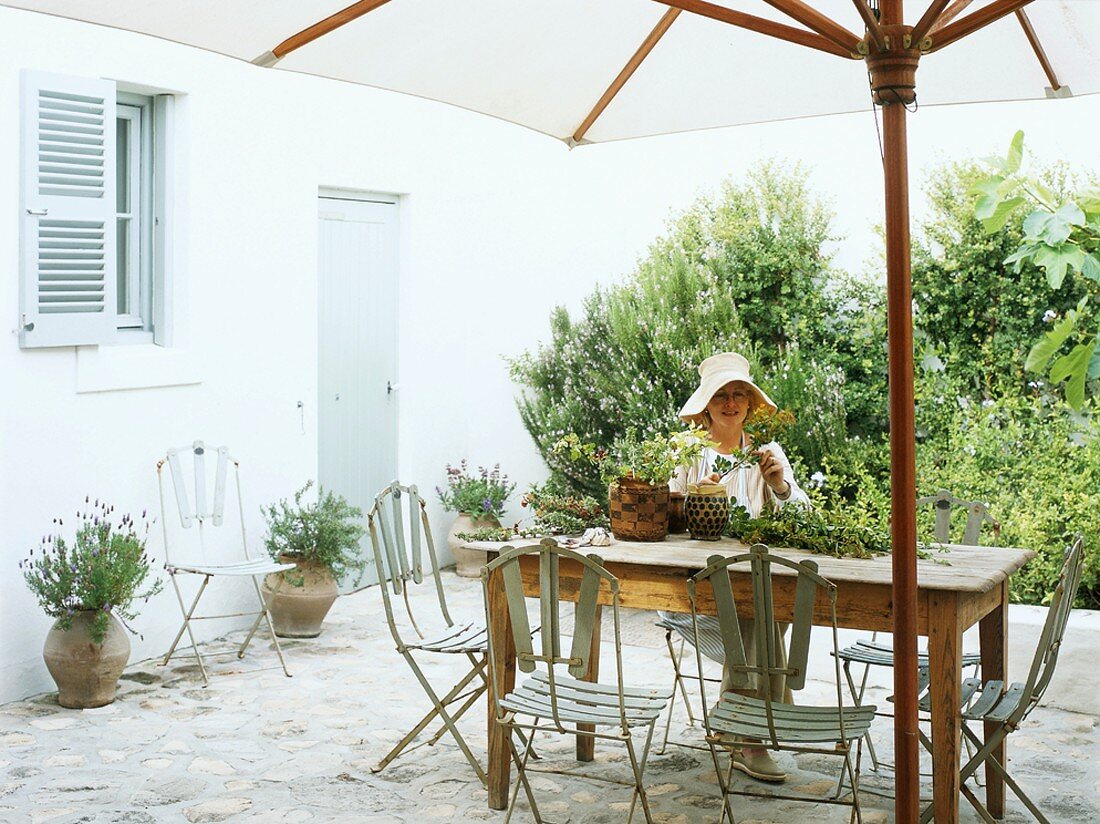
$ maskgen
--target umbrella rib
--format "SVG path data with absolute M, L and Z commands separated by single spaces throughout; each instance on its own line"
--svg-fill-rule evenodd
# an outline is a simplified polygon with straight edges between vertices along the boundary
M 967 8 L 974 0 L 955 0 L 946 9 L 943 13 L 939 15 L 929 30 L 933 34 L 947 25 Z
M 257 58 L 252 62 L 266 66 L 271 66 L 288 54 L 386 4 L 390 0 L 361 0 L 308 27 L 286 39 L 276 46 L 268 53 Z
M 856 51 L 861 40 L 857 35 L 840 25 L 830 18 L 800 0 L 764 0 L 766 3 L 839 46 L 850 51 Z
M 1057 91 L 1061 86 L 1051 64 L 1026 12 L 1022 8 L 1015 11 L 1016 16 L 1019 21 L 1032 48 L 1036 55 L 1051 86 L 1052 90 Z
M 912 42 L 919 43 L 929 31 L 943 19 L 944 15 L 944 9 L 947 7 L 950 0 L 933 0 L 911 32 Z M 950 21 L 944 19 L 943 24 Z
M 858 41 L 851 47 L 842 47 L 830 40 L 818 34 L 771 20 L 740 12 L 703 0 L 656 0 L 662 4 L 741 28 L 850 59 L 862 59 L 856 51 Z
M 996 0 L 987 6 L 943 27 L 934 33 L 929 51 L 936 51 L 1014 12 L 1033 1 L 1034 0 Z
M 609 86 L 572 136 L 573 143 L 579 143 L 597 119 L 627 82 L 638 67 L 645 59 L 681 13 L 680 9 L 670 7 L 665 13 Z
M 881 51 L 886 50 L 886 39 L 878 20 L 868 5 L 866 0 L 852 0 L 865 25 L 868 33 L 876 47 Z

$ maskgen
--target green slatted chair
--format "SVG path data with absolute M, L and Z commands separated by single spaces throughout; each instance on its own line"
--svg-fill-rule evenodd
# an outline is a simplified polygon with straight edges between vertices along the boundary
M 1007 685 L 999 680 L 966 679 L 962 686 L 961 700 L 962 734 L 975 750 L 960 770 L 960 789 L 984 822 L 996 821 L 965 782 L 984 764 L 1000 777 L 1041 824 L 1051 823 L 1012 778 L 994 754 L 1011 732 L 1018 728 L 1041 699 L 1052 678 L 1074 600 L 1081 582 L 1084 556 L 1082 539 L 1079 535 L 1066 555 L 1026 681 Z M 968 725 L 972 722 L 983 722 L 987 730 L 984 741 Z M 934 808 L 930 805 L 922 812 L 921 823 L 926 824 L 933 819 Z M 929 696 L 924 694 L 918 705 L 926 711 L 930 709 Z M 931 741 L 921 732 L 922 743 L 931 751 Z
M 932 505 L 936 511 L 933 532 L 934 540 L 939 543 L 948 543 L 951 539 L 951 524 L 953 513 L 964 509 L 967 515 L 961 540 L 962 545 L 977 546 L 981 543 L 981 530 L 984 524 L 990 524 L 995 536 L 1000 532 L 1000 525 L 990 514 L 986 503 L 959 499 L 946 490 L 939 490 L 936 494 L 918 498 L 917 507 Z M 895 665 L 892 645 L 877 641 L 877 633 L 873 633 L 869 640 L 859 639 L 853 644 L 840 650 L 839 655 L 843 663 L 843 671 L 852 697 L 858 703 L 862 702 L 871 666 L 891 668 Z M 893 768 L 891 764 L 879 760 L 869 733 L 865 741 L 873 770 L 877 771 L 883 766 Z M 976 677 L 980 663 L 980 652 L 963 653 L 962 664 L 964 668 L 973 668 Z M 862 664 L 864 668 L 858 687 L 850 669 L 853 664 Z M 926 652 L 920 651 L 918 655 L 918 667 L 927 667 L 928 657 Z M 892 713 L 881 713 L 885 717 L 893 717 Z
M 540 731 L 618 741 L 626 745 L 632 771 L 630 782 L 594 775 L 587 778 L 634 787 L 627 822 L 631 821 L 639 799 L 646 822 L 653 822 L 643 778 L 656 724 L 671 694 L 666 690 L 624 686 L 621 647 L 618 580 L 605 569 L 598 555 L 585 556 L 558 546 L 554 539 L 544 539 L 538 547 L 506 548 L 482 569 L 488 623 L 503 618 L 488 614 L 490 575 L 501 574 L 516 648 L 516 666 L 528 678 L 501 698 L 500 684 L 494 683 L 496 722 L 505 727 L 511 753 L 518 775 L 504 822 L 511 820 L 522 784 L 536 822 L 543 821 L 526 773 L 562 771 L 529 766 L 535 733 Z M 586 682 L 601 590 L 612 606 L 615 642 L 615 681 L 611 684 Z M 559 615 L 559 565 L 561 560 L 578 565 L 581 578 L 577 600 L 572 644 L 568 656 L 562 656 Z M 541 628 L 541 652 L 534 651 L 523 591 L 519 560 L 523 555 L 538 554 Z M 527 731 L 528 742 L 521 752 L 516 742 Z M 638 729 L 646 733 L 640 753 Z M 489 654 L 491 663 L 495 652 L 490 641 Z
M 448 611 L 440 570 L 424 502 L 415 486 L 403 486 L 394 480 L 377 495 L 368 515 L 369 532 L 387 620 L 398 652 L 403 656 L 432 703 L 432 709 L 371 770 L 378 773 L 405 750 L 437 743 L 443 735 L 449 732 L 483 784 L 487 782 L 485 773 L 455 724 L 486 690 L 488 682 L 485 672 L 487 643 L 485 625 L 479 622 L 455 621 Z M 472 667 L 441 699 L 413 657 L 414 652 L 466 656 Z M 423 584 L 429 578 L 434 591 L 438 614 L 415 615 L 409 596 L 411 587 Z M 412 747 L 408 745 L 439 716 L 443 724 L 432 737 Z M 399 597 L 404 605 L 405 618 L 399 623 L 393 602 Z M 425 550 L 429 566 L 425 570 L 424 559 Z M 405 541 L 407 521 L 409 541 Z
M 765 545 L 755 544 L 748 553 L 727 557 L 715 555 L 708 558 L 708 566 L 687 581 L 693 619 L 698 626 L 699 604 L 712 599 L 718 615 L 727 669 L 734 689 L 750 690 L 755 682 L 761 683 L 756 695 L 750 696 L 731 691 L 721 695 L 715 707 L 708 708 L 703 680 L 703 720 L 723 802 L 722 822 L 735 822 L 729 796 L 758 794 L 734 789 L 732 756 L 727 770 L 722 769 L 716 744 L 720 735 L 761 742 L 761 746 L 778 751 L 835 755 L 844 759 L 843 769 L 852 787 L 851 800 L 776 794 L 770 790 L 768 797 L 810 802 L 851 805 L 852 819 L 862 821 L 858 792 L 859 764 L 862 742 L 876 711 L 875 705 L 845 706 L 843 701 L 839 658 L 834 656 L 837 703 L 817 706 L 785 704 L 771 693 L 772 675 L 786 675 L 786 686 L 793 691 L 804 689 L 814 611 L 830 614 L 834 655 L 838 646 L 835 585 L 818 575 L 816 562 L 805 560 L 797 563 L 771 553 Z M 787 666 L 780 666 L 781 654 L 775 639 L 772 576 L 774 567 L 782 568 L 781 574 L 797 576 Z M 747 662 L 730 575 L 731 568 L 750 568 L 758 655 L 762 660 Z M 703 675 L 703 657 L 695 643 L 698 672 Z

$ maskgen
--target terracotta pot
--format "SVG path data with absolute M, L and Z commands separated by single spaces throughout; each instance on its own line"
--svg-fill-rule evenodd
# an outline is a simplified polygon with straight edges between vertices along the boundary
M 58 702 L 62 707 L 78 709 L 102 707 L 115 701 L 118 680 L 129 659 L 131 647 L 127 632 L 113 613 L 109 617 L 107 631 L 102 644 L 96 644 L 91 637 L 91 624 L 97 613 L 91 610 L 76 612 L 70 630 L 61 630 L 56 622 L 48 633 L 44 646 L 43 655 L 47 668 L 58 687 Z
M 634 541 L 663 541 L 669 530 L 670 491 L 667 486 L 657 486 L 627 478 L 623 478 L 609 486 L 609 515 L 612 532 L 617 540 Z
M 727 491 L 724 486 L 717 484 L 702 484 L 696 487 L 689 487 L 685 502 L 685 515 L 691 539 L 714 541 L 720 539 L 728 523 L 730 510 L 730 504 Z
M 481 550 L 467 549 L 463 547 L 464 541 L 456 536 L 460 533 L 470 533 L 479 529 L 490 528 L 499 528 L 500 524 L 496 516 L 472 516 L 466 513 L 459 513 L 449 531 L 447 538 L 447 544 L 455 560 L 457 574 L 463 577 L 475 578 L 480 576 L 480 569 L 486 562 L 486 553 Z
M 280 562 L 297 564 L 297 569 L 267 575 L 263 585 L 263 594 L 270 610 L 276 635 L 288 638 L 312 638 L 320 635 L 323 620 L 338 596 L 337 582 L 328 566 L 287 555 L 280 555 Z

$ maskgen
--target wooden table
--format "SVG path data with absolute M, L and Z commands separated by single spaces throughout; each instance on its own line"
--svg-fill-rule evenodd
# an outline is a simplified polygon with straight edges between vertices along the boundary
M 962 633 L 979 622 L 983 679 L 1005 679 L 1008 577 L 1035 555 L 1029 550 L 948 545 L 943 552 L 933 551 L 934 560 L 918 560 L 917 633 L 927 637 L 930 662 L 935 821 L 939 824 L 955 824 L 958 820 Z M 614 542 L 611 546 L 581 549 L 601 556 L 607 569 L 620 580 L 620 605 L 633 608 L 690 613 L 685 579 L 705 566 L 708 556 L 734 554 L 748 550 L 743 543 L 727 539 L 716 542 L 693 541 L 684 536 L 670 536 L 664 543 Z M 867 560 L 834 558 L 793 549 L 775 549 L 780 554 L 793 560 L 811 558 L 819 564 L 821 574 L 838 586 L 837 616 L 841 628 L 891 632 L 893 607 L 891 564 L 888 556 Z M 498 571 L 489 582 L 490 613 L 497 617 L 490 626 L 499 682 L 509 691 L 515 683 L 515 653 L 502 582 Z M 489 808 L 506 809 L 510 777 L 509 753 L 503 727 L 495 723 L 490 685 L 488 789 Z M 793 608 L 794 577 L 784 568 L 773 568 L 775 616 L 778 621 L 790 621 Z M 576 601 L 580 582 L 579 564 L 561 561 L 560 599 Z M 987 807 L 996 818 L 1004 814 L 1004 784 L 987 768 Z M 752 617 L 751 584 L 747 573 L 734 573 L 732 580 L 740 614 Z M 538 563 L 534 556 L 520 563 L 527 596 L 538 596 Z M 578 759 L 592 760 L 593 738 L 578 737 Z M 597 623 L 589 678 L 597 680 L 599 627 Z M 503 544 L 471 543 L 466 546 L 496 555 Z M 829 624 L 827 607 L 815 615 L 815 624 Z M 699 611 L 715 614 L 714 605 L 702 599 Z M 600 604 L 611 604 L 606 586 L 600 597 Z M 1004 764 L 1003 744 L 996 757 Z M 517 540 L 512 546 L 538 543 Z

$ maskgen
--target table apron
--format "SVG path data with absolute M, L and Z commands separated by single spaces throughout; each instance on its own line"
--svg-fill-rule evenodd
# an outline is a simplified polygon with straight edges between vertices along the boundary
M 686 582 L 694 570 L 636 564 L 608 563 L 605 568 L 619 579 L 621 607 L 691 613 L 691 607 Z M 843 581 L 837 587 L 837 621 L 839 627 L 872 631 L 891 632 L 893 619 L 893 594 L 890 584 Z M 958 620 L 960 633 L 1001 605 L 1001 587 L 995 587 L 983 593 L 959 591 L 951 592 L 958 600 Z M 792 621 L 795 583 L 794 576 L 776 576 L 772 579 L 775 620 L 785 622 Z M 560 579 L 559 592 L 561 600 L 577 601 L 582 570 L 580 563 L 563 557 L 560 561 Z M 733 572 L 731 581 L 739 615 L 745 618 L 753 617 L 751 577 L 747 574 Z M 525 593 L 529 597 L 539 596 L 539 568 L 537 556 L 527 556 L 519 560 Z M 929 635 L 929 598 L 932 590 L 920 589 L 918 593 L 917 632 L 923 636 Z M 700 614 L 717 614 L 709 586 L 702 586 L 697 593 L 697 608 Z M 814 624 L 828 625 L 832 622 L 828 599 L 819 598 L 814 617 Z M 609 606 L 612 602 L 611 589 L 605 580 L 600 587 L 599 602 Z

